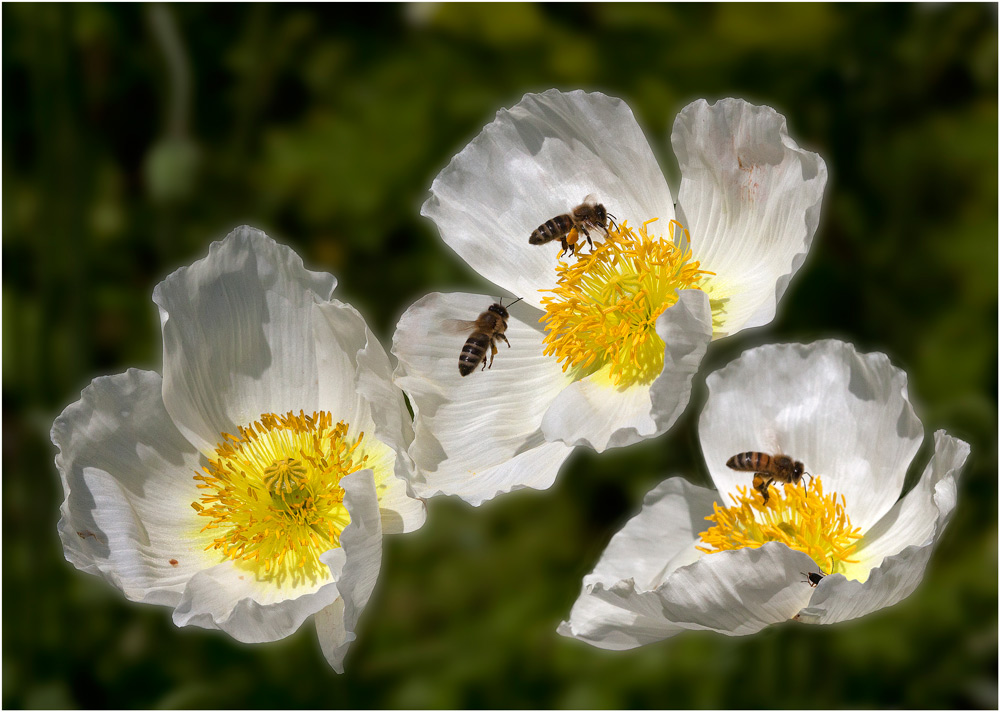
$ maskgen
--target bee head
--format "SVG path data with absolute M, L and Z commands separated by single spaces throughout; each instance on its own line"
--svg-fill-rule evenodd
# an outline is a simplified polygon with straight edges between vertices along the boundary
M 492 304 L 487 310 L 499 315 L 506 323 L 509 316 L 507 309 L 502 304 L 502 296 L 498 303 Z M 507 305 L 508 307 L 522 300 L 523 297 L 515 300 Z
M 598 222 L 602 226 L 606 224 L 608 215 L 606 208 L 600 203 L 596 205 L 595 204 L 594 209 Z
M 799 481 L 803 475 L 804 471 L 804 466 L 802 462 L 796 461 L 793 465 L 793 475 L 795 482 Z

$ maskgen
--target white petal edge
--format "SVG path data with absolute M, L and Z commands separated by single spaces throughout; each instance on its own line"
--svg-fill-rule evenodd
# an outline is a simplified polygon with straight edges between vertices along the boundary
M 712 336 L 711 313 L 707 296 L 699 290 L 681 290 L 678 296 L 678 301 L 659 316 L 656 323 L 657 333 L 665 344 L 663 370 L 649 386 L 634 386 L 620 390 L 592 376 L 570 384 L 559 394 L 545 413 L 541 426 L 546 439 L 576 446 L 586 446 L 601 452 L 608 448 L 627 446 L 664 433 L 676 422 L 688 404 L 693 377 L 697 373 Z
M 255 229 L 244 226 L 233 231 L 225 240 L 211 244 L 208 256 L 172 273 L 154 289 L 153 300 L 159 307 L 163 340 L 164 400 L 168 412 L 183 434 L 205 454 L 211 453 L 223 432 L 233 432 L 259 418 L 262 413 L 315 410 L 317 377 L 312 329 L 312 304 L 329 299 L 337 280 L 329 274 L 306 271 L 298 255 Z
M 100 576 L 119 589 L 131 600 L 169 606 L 177 605 L 185 583 L 205 565 L 204 536 L 197 535 L 202 525 L 190 504 L 199 497 L 193 477 L 199 466 L 199 452 L 180 434 L 165 411 L 161 396 L 161 376 L 153 372 L 130 369 L 127 373 L 95 379 L 81 394 L 81 399 L 67 407 L 52 425 L 51 438 L 59 451 L 55 459 L 65 494 L 58 528 L 66 559 L 80 570 Z
M 585 587 L 581 598 L 591 596 L 607 605 L 603 607 L 578 601 L 569 623 L 560 627 L 559 633 L 580 638 L 595 646 L 622 649 L 634 647 L 667 637 L 683 630 L 708 630 L 732 636 L 748 635 L 791 618 L 808 602 L 812 590 L 800 574 L 814 566 L 808 556 L 777 542 L 770 542 L 758 548 L 727 551 L 704 556 L 693 563 L 674 570 L 656 590 L 639 591 L 632 579 L 625 579 L 609 586 L 600 582 Z M 619 609 L 614 618 L 600 618 L 609 612 L 607 606 Z
M 377 502 L 374 498 L 374 482 L 369 471 L 363 471 L 344 478 L 342 484 L 345 490 L 345 499 L 352 514 L 351 522 L 345 529 L 341 540 L 346 559 L 338 586 L 341 596 L 336 603 L 319 611 L 314 619 L 323 655 L 338 674 L 343 672 L 343 661 L 351 642 L 355 639 L 359 619 L 373 592 L 381 566 L 382 548 L 382 525 Z
M 800 612 L 799 620 L 810 623 L 827 624 L 854 619 L 895 604 L 909 596 L 921 581 L 934 547 L 953 513 L 957 500 L 957 479 L 970 451 L 968 444 L 950 436 L 942 430 L 935 433 L 935 452 L 919 482 L 863 541 L 871 537 L 870 545 L 859 548 L 859 556 L 866 565 L 878 564 L 868 572 L 866 580 L 852 580 L 840 575 L 824 579 L 807 608 Z
M 402 533 L 417 530 L 426 520 L 426 508 L 422 501 L 408 495 L 406 484 L 412 473 L 412 462 L 407 452 L 413 438 L 412 425 L 401 390 L 392 384 L 392 370 L 384 348 L 367 326 L 361 314 L 352 306 L 333 300 L 328 303 L 313 305 L 313 322 L 318 375 L 318 406 L 332 413 L 335 420 L 344 419 L 350 426 L 350 435 L 354 437 L 363 432 L 365 438 L 374 438 L 395 451 L 394 473 L 380 483 L 386 485 L 379 498 L 383 514 L 384 533 Z
M 378 507 L 372 471 L 366 468 L 345 477 L 340 481 L 345 490 L 345 505 L 351 516 L 351 522 L 341 533 L 341 547 L 324 552 L 319 558 L 330 567 L 331 578 L 325 582 L 298 587 L 279 587 L 270 582 L 256 580 L 253 573 L 228 561 L 201 571 L 190 579 L 173 614 L 173 621 L 179 628 L 187 625 L 222 630 L 242 643 L 257 643 L 270 642 L 284 638 L 296 631 L 308 617 L 335 603 L 343 588 L 359 584 L 348 580 L 349 568 L 347 564 L 349 550 L 344 540 L 362 534 L 365 542 L 363 559 L 366 563 L 360 572 L 363 584 L 370 576 L 369 533 L 375 525 L 381 538 L 381 524 L 367 522 L 372 508 L 378 521 Z M 350 530 L 356 516 L 364 519 L 364 526 Z M 363 486 L 351 486 L 360 481 Z M 376 569 L 380 564 L 380 559 L 375 563 Z
M 609 586 L 619 581 L 632 579 L 637 590 L 653 590 L 676 569 L 692 563 L 704 554 L 694 549 L 694 545 L 703 531 L 710 525 L 704 519 L 713 513 L 713 504 L 718 501 L 718 493 L 713 490 L 692 485 L 681 477 L 666 479 L 645 495 L 640 512 L 629 520 L 611 539 L 592 572 L 583 579 L 584 586 L 599 583 Z
M 750 486 L 753 474 L 727 469 L 726 460 L 740 452 L 757 451 L 773 454 L 777 450 L 803 462 L 807 472 L 822 477 L 824 490 L 844 495 L 851 523 L 866 532 L 892 507 L 900 495 L 907 468 L 919 448 L 924 431 L 908 399 L 906 374 L 892 365 L 883 353 L 859 354 L 852 344 L 831 339 L 812 343 L 767 345 L 751 349 L 706 379 L 709 394 L 699 421 L 699 435 L 707 468 L 718 490 L 732 496 L 739 485 Z
M 707 288 L 713 297 L 729 297 L 720 335 L 731 335 L 742 329 L 765 325 L 774 319 L 777 305 L 795 272 L 803 265 L 817 228 L 828 171 L 820 155 L 799 148 L 788 135 L 785 118 L 769 107 L 752 105 L 740 99 L 724 99 L 711 106 L 703 98 L 684 108 L 675 121 L 671 141 L 681 169 L 679 212 L 691 235 L 692 248 L 703 269 L 717 273 Z
M 419 497 L 453 494 L 476 506 L 500 493 L 527 487 L 541 490 L 551 485 L 561 465 L 573 449 L 560 443 L 546 443 L 539 428 L 545 409 L 568 382 L 557 362 L 542 355 L 542 331 L 537 310 L 522 303 L 511 305 L 507 333 L 510 348 L 501 342 L 491 369 L 478 369 L 464 378 L 458 372 L 458 357 L 471 331 L 448 333 L 447 324 L 454 320 L 472 321 L 493 302 L 490 297 L 461 293 L 445 294 L 433 293 L 417 301 L 402 314 L 394 334 L 392 350 L 398 361 L 394 382 L 408 395 L 414 414 L 414 439 L 409 453 L 416 468 L 410 486 Z
M 618 220 L 638 224 L 657 216 L 665 226 L 675 215 L 670 191 L 648 143 L 628 106 L 620 99 L 583 91 L 561 92 L 553 89 L 540 94 L 526 94 L 516 106 L 498 111 L 495 119 L 451 161 L 432 183 L 431 195 L 420 212 L 435 222 L 444 241 L 480 275 L 536 307 L 542 306 L 540 290 L 552 287 L 558 243 L 529 245 L 528 236 L 545 221 L 569 211 L 593 193 Z

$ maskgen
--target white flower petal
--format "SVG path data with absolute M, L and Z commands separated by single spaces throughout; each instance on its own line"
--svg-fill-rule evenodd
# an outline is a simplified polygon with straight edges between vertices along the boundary
M 645 496 L 639 513 L 627 522 L 623 528 L 613 536 L 591 574 L 584 578 L 584 586 L 600 582 L 608 586 L 626 579 L 634 579 L 636 590 L 653 590 L 677 568 L 690 564 L 704 555 L 693 548 L 700 535 L 709 525 L 704 519 L 713 513 L 713 505 L 718 499 L 716 491 L 692 485 L 682 478 L 670 478 L 661 483 Z
M 412 472 L 412 462 L 406 451 L 413 439 L 412 427 L 402 391 L 392 385 L 392 369 L 383 347 L 368 328 L 362 316 L 350 305 L 334 301 L 313 306 L 316 356 L 319 375 L 318 397 L 319 407 L 333 413 L 335 419 L 344 419 L 350 426 L 353 437 L 362 432 L 391 447 L 395 452 L 395 477 L 383 483 L 388 487 L 380 496 L 385 533 L 413 532 L 425 522 L 426 510 L 423 502 L 407 495 L 406 484 Z
M 608 608 L 580 602 L 574 608 L 577 619 L 559 630 L 564 634 L 574 634 L 599 647 L 634 647 L 686 630 L 708 630 L 735 636 L 755 633 L 770 625 L 790 619 L 809 601 L 812 589 L 804 581 L 801 573 L 813 565 L 808 556 L 774 541 L 757 548 L 728 551 L 704 556 L 692 564 L 678 568 L 654 591 L 639 590 L 630 578 L 609 586 L 599 582 L 586 587 L 584 593 L 626 613 L 616 612 L 613 619 L 594 620 L 593 616 L 607 614 Z M 630 623 L 627 613 L 635 618 Z
M 67 407 L 54 423 L 50 437 L 59 450 L 55 460 L 66 497 L 60 509 L 59 531 L 67 559 L 79 569 L 103 577 L 132 600 L 165 605 L 175 605 L 187 580 L 205 565 L 203 537 L 197 536 L 201 525 L 190 503 L 199 497 L 193 477 L 199 466 L 199 453 L 178 431 L 167 414 L 161 398 L 161 377 L 155 373 L 131 369 L 127 373 L 95 379 L 81 394 L 81 400 Z
M 235 432 L 237 425 L 246 425 L 268 412 L 313 411 L 316 405 L 317 374 L 311 328 L 311 305 L 329 298 L 337 282 L 331 275 L 306 271 L 298 255 L 254 229 L 244 226 L 233 231 L 224 241 L 211 244 L 209 256 L 173 273 L 154 289 L 153 299 L 160 309 L 164 348 L 164 403 L 181 432 L 205 453 L 211 453 L 220 438 L 220 431 Z
M 365 469 L 343 478 L 340 482 L 345 489 L 345 504 L 353 525 L 356 515 L 364 523 L 349 534 L 350 523 L 341 534 L 341 547 L 329 550 L 319 558 L 330 567 L 331 579 L 318 583 L 276 585 L 274 581 L 259 579 L 252 570 L 227 561 L 201 571 L 191 578 L 173 614 L 174 623 L 179 626 L 193 625 L 204 628 L 222 630 L 241 642 L 250 643 L 268 642 L 284 638 L 296 631 L 308 617 L 333 604 L 350 587 L 365 586 L 372 575 L 371 532 L 376 530 L 380 539 L 377 545 L 379 553 L 374 565 L 375 577 L 380 565 L 381 529 L 377 513 L 378 501 L 375 493 L 371 470 Z M 351 550 L 344 540 L 360 534 L 363 541 L 359 543 L 362 566 L 359 571 L 348 566 Z M 363 486 L 351 488 L 351 482 L 360 481 Z M 374 506 L 376 524 L 370 521 Z M 360 576 L 360 582 L 351 580 L 351 576 Z
M 793 275 L 804 261 L 817 227 L 828 172 L 820 155 L 800 149 L 787 133 L 785 118 L 767 106 L 754 106 L 737 99 L 725 99 L 713 105 L 698 99 L 677 116 L 671 140 L 683 174 L 678 198 L 682 220 L 691 233 L 692 248 L 703 269 L 717 273 L 712 280 L 713 296 L 729 296 L 722 332 L 726 334 L 769 323 L 774 317 L 777 304 Z
M 851 344 L 831 339 L 810 344 L 768 345 L 746 351 L 739 359 L 707 377 L 709 395 L 699 423 L 700 439 L 708 470 L 720 493 L 735 494 L 738 485 L 750 486 L 753 473 L 732 471 L 725 464 L 730 457 L 743 451 L 782 452 L 803 462 L 807 472 L 823 478 L 824 491 L 843 494 L 852 524 L 866 531 L 890 509 L 900 494 L 907 469 L 920 444 L 923 429 L 907 398 L 906 374 L 891 365 L 885 354 L 859 354 Z
M 931 545 L 939 535 L 950 517 L 956 502 L 957 478 L 970 452 L 968 444 L 950 436 L 942 430 L 935 433 L 935 453 L 915 487 L 869 530 L 865 532 L 853 557 L 859 563 L 850 569 L 851 577 L 864 581 L 869 571 L 878 567 L 887 556 L 893 555 L 912 545 L 921 546 Z M 855 571 L 862 575 L 854 576 Z
M 663 640 L 685 630 L 683 626 L 677 625 L 663 616 L 662 607 L 654 596 L 644 597 L 623 595 L 627 598 L 622 602 L 609 603 L 594 593 L 595 587 L 605 586 L 601 583 L 584 586 L 584 590 L 574 604 L 568 621 L 561 622 L 556 631 L 561 635 L 579 639 L 598 648 L 613 650 L 626 650 Z M 629 584 L 621 584 L 624 588 Z
M 376 498 L 374 481 L 370 470 L 365 470 L 345 477 L 340 481 L 345 491 L 345 503 L 351 513 L 351 522 L 343 531 L 341 542 L 346 558 L 338 587 L 342 597 L 336 604 L 326 607 L 316 615 L 315 622 L 323 654 L 336 672 L 343 673 L 343 660 L 350 644 L 356 637 L 355 631 L 361 614 L 370 598 L 380 570 L 382 551 L 382 531 L 379 510 L 379 502 Z
M 431 185 L 432 197 L 423 205 L 421 213 L 434 221 L 446 243 L 483 277 L 540 308 L 540 289 L 551 288 L 558 247 L 529 245 L 528 236 L 545 221 L 568 212 L 592 193 L 620 221 L 636 224 L 657 216 L 665 226 L 674 215 L 670 191 L 648 143 L 625 102 L 600 93 L 546 91 L 541 94 L 527 94 L 514 108 L 499 110 L 495 120 L 452 160 Z
M 547 440 L 564 442 L 570 445 L 586 445 L 600 452 L 610 447 L 626 446 L 666 432 L 676 421 L 689 402 L 692 380 L 700 365 L 712 335 L 711 313 L 707 296 L 699 290 L 683 290 L 679 293 L 678 302 L 660 315 L 656 324 L 657 333 L 665 343 L 663 371 L 649 386 L 634 386 L 620 390 L 609 384 L 606 378 L 589 377 L 573 383 L 560 392 L 544 415 L 541 426 Z
M 523 487 L 542 488 L 550 486 L 561 464 L 573 449 L 562 444 L 545 442 L 539 427 L 546 408 L 568 381 L 555 361 L 542 355 L 542 331 L 536 310 L 522 303 L 512 305 L 507 333 L 510 348 L 501 342 L 491 369 L 477 370 L 463 378 L 458 372 L 458 357 L 470 332 L 446 333 L 449 320 L 473 320 L 492 302 L 488 296 L 457 294 L 430 294 L 412 305 L 401 317 L 394 336 L 392 351 L 399 361 L 394 382 L 407 393 L 415 415 L 415 436 L 409 452 L 417 470 L 411 485 L 418 495 L 454 494 L 475 505 L 500 493 Z

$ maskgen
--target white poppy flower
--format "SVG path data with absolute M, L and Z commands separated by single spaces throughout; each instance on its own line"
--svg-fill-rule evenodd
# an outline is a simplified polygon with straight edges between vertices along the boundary
M 475 504 L 517 487 L 547 488 L 574 445 L 603 449 L 632 444 L 667 431 L 688 404 L 691 381 L 711 340 L 770 322 L 789 281 L 804 261 L 816 229 L 827 172 L 820 156 L 800 149 L 787 134 L 784 118 L 772 109 L 729 98 L 711 106 L 701 99 L 685 108 L 676 119 L 672 140 L 682 171 L 678 208 L 648 143 L 626 103 L 602 94 L 552 91 L 527 95 L 513 109 L 503 110 L 436 178 L 421 213 L 435 221 L 445 242 L 482 276 L 522 300 L 510 310 L 509 351 L 503 343 L 489 371 L 460 377 L 456 362 L 467 336 L 443 333 L 442 323 L 476 319 L 496 298 L 469 294 L 430 295 L 410 307 L 399 322 L 392 349 L 399 360 L 395 381 L 408 394 L 415 413 L 415 440 L 410 451 L 416 466 L 415 490 L 419 495 L 456 494 Z M 583 250 L 561 261 L 561 240 L 529 245 L 529 235 L 549 220 L 568 213 L 587 198 L 614 216 L 603 230 L 583 224 L 596 246 L 590 253 L 576 228 L 565 237 Z M 544 235 L 573 224 L 570 218 L 550 222 Z
M 646 495 L 642 508 L 612 539 L 593 572 L 584 578 L 582 592 L 559 632 L 606 649 L 626 649 L 661 640 L 684 630 L 711 630 L 729 635 L 746 635 L 788 619 L 811 623 L 833 623 L 856 618 L 901 601 L 917 587 L 935 544 L 955 508 L 958 475 L 969 453 L 969 445 L 939 430 L 934 437 L 935 450 L 918 484 L 900 499 L 906 472 L 919 447 L 924 431 L 907 398 L 906 376 L 882 354 L 858 354 L 851 344 L 830 340 L 810 344 L 765 346 L 751 350 L 707 379 L 709 394 L 699 425 L 703 453 L 717 491 L 694 486 L 679 478 L 668 479 Z M 739 452 L 777 453 L 774 448 L 802 462 L 808 474 L 795 484 L 749 487 L 755 472 L 730 470 L 726 462 Z
M 244 226 L 211 246 L 208 257 L 173 273 L 154 289 L 163 335 L 163 374 L 137 370 L 97 379 L 55 421 L 51 434 L 65 495 L 58 527 L 66 558 L 79 569 L 103 577 L 132 600 L 172 607 L 174 624 L 223 630 L 241 642 L 266 642 L 289 636 L 313 613 L 324 654 L 338 672 L 380 568 L 382 533 L 410 531 L 424 523 L 424 503 L 407 496 L 405 480 L 412 465 L 405 453 L 413 434 L 401 391 L 392 386 L 388 356 L 355 309 L 330 297 L 337 283 L 332 275 L 307 271 L 295 253 L 256 230 Z

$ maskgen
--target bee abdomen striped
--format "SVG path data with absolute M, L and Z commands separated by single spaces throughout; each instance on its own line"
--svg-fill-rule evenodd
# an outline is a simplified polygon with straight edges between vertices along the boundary
M 480 332 L 474 332 L 465 343 L 459 357 L 459 371 L 462 376 L 465 376 L 472 372 L 484 359 L 489 338 L 487 334 Z
M 759 471 L 768 467 L 769 462 L 769 458 L 766 454 L 758 452 L 744 452 L 733 456 L 728 460 L 726 464 L 729 468 L 740 471 Z
M 529 244 L 543 244 L 552 240 L 560 238 L 568 233 L 573 228 L 573 219 L 568 215 L 559 215 L 547 221 L 534 230 L 529 238 Z

